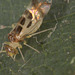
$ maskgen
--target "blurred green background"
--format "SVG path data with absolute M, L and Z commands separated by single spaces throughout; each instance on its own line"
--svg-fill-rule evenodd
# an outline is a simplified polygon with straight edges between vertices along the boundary
M 50 32 L 50 31 L 40 34 L 36 36 L 39 42 L 42 42 L 39 45 L 33 37 L 27 40 L 28 44 L 37 49 L 42 53 L 39 54 L 37 53 L 33 50 L 27 47 L 22 44 L 23 46 L 22 51 L 26 61 L 30 60 L 29 61 L 26 65 L 21 68 L 21 67 L 24 63 L 19 53 L 16 58 L 16 61 L 14 61 L 4 53 L 0 54 L 0 75 L 75 75 L 75 0 L 53 0 L 53 1 L 51 9 L 44 19 L 43 23 L 39 31 L 42 30 L 49 28 L 51 28 L 55 26 L 56 22 L 54 15 L 56 15 L 57 21 L 58 19 L 58 24 L 56 29 L 54 33 L 48 39 L 47 37 Z M 17 22 L 20 17 L 25 10 L 27 5 L 29 4 L 30 0 L 0 0 L 0 26 L 2 25 L 7 26 L 11 26 L 13 23 Z M 12 28 L 7 28 L 3 29 L 0 29 L 0 48 L 1 50 L 2 43 L 9 40 L 8 39 L 7 36 L 11 29 Z M 20 70 L 20 71 L 17 70 L 21 69 Z

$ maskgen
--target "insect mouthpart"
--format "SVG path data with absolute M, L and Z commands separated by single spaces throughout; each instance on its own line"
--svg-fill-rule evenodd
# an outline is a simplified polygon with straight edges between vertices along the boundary
M 7 55 L 13 58 L 14 56 L 18 54 L 18 50 L 14 48 L 13 48 L 10 46 L 6 44 L 5 43 L 4 47 L 6 51 Z

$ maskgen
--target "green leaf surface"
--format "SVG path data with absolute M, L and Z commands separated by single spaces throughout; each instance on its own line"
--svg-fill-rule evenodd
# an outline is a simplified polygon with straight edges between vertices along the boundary
M 4 53 L 1 53 L 0 56 L 0 75 L 75 75 L 75 0 L 53 0 L 52 6 L 51 9 L 44 19 L 43 23 L 39 31 L 49 28 L 53 28 L 56 24 L 57 23 L 54 16 L 56 16 L 58 23 L 57 27 L 54 33 L 48 38 L 48 34 L 49 35 L 51 31 L 46 32 L 35 36 L 27 40 L 27 43 L 33 47 L 39 50 L 41 53 L 39 54 L 33 50 L 27 47 L 22 44 L 23 45 L 22 52 L 24 56 L 27 63 L 25 65 L 22 59 L 20 54 L 17 55 L 16 60 L 17 61 L 14 61 Z M 8 41 L 8 37 L 7 36 L 11 29 L 12 28 L 3 28 L 2 25 L 6 27 L 9 26 L 9 27 L 14 23 L 16 23 L 22 14 L 25 10 L 30 1 L 31 0 L 0 0 L 0 50 L 3 42 Z M 38 37 L 37 38 L 40 43 L 40 44 L 37 43 L 34 37 Z

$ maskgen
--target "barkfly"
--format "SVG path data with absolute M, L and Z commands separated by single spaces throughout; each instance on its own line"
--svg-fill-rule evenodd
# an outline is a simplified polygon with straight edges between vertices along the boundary
M 44 30 L 40 32 L 35 32 L 38 30 L 42 23 L 44 16 L 49 12 L 52 2 L 52 0 L 51 1 L 47 0 L 45 1 L 41 0 L 40 2 L 37 0 L 32 0 L 32 2 L 25 11 L 21 17 L 18 22 L 13 25 L 13 28 L 8 35 L 9 42 L 4 42 L 2 46 L 1 52 L 0 53 L 5 52 L 6 52 L 8 56 L 9 56 L 15 60 L 15 56 L 20 52 L 21 55 L 23 60 L 24 60 L 23 54 L 22 53 L 20 49 L 22 48 L 22 44 L 21 46 L 20 42 L 24 42 L 24 46 L 25 45 L 31 48 L 37 52 L 40 53 L 38 50 L 32 47 L 25 42 L 27 41 L 24 41 L 24 39 L 29 38 L 33 36 L 49 30 L 52 30 L 50 29 Z M 4 47 L 4 51 L 3 49 Z

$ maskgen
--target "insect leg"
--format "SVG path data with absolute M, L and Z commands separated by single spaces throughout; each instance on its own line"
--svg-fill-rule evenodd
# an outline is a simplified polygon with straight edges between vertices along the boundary
M 47 36 L 49 37 L 49 35 L 50 35 L 54 32 L 57 26 L 58 22 L 58 21 L 55 14 L 54 15 L 55 19 L 57 23 L 56 24 L 54 28 L 51 28 L 40 31 L 29 35 L 29 37 L 33 37 L 32 36 L 40 34 L 48 31 L 52 30 L 52 33 L 50 32 L 51 33 Z
M 18 49 L 24 62 L 25 62 L 24 56 L 23 55 L 19 47 L 18 48 Z
M 2 43 L 1 51 L 2 51 L 5 43 Z
M 6 43 L 2 43 L 2 46 L 0 52 L 1 53 L 7 52 L 3 50 L 4 44 Z
M 10 28 L 14 28 L 15 27 L 17 23 L 15 23 L 10 26 L 0 25 L 0 29 Z
M 37 35 L 43 33 L 47 31 L 53 30 L 53 28 L 48 28 L 50 29 L 46 29 L 35 33 L 28 35 L 30 36 L 33 37 L 31 36 Z
M 49 33 L 47 37 L 49 38 L 54 32 L 56 30 L 57 24 L 57 22 L 55 26 L 52 31 L 52 32 Z
M 37 37 L 35 37 L 37 36 L 33 37 L 36 41 L 36 43 L 40 44 L 40 42 L 39 42 Z
M 13 28 L 10 26 L 0 25 L 0 30 L 2 29 L 9 28 Z
M 21 66 L 18 71 L 19 73 L 23 67 L 33 58 L 36 53 L 37 52 L 35 52 L 28 61 Z
M 25 45 L 37 52 L 40 53 L 38 50 L 27 44 L 26 45 L 26 41 L 24 41 L 24 45 Z
M 11 24 L 13 25 L 11 26 L 0 25 L 0 29 L 10 28 L 14 28 L 15 26 L 15 24 Z
M 35 33 L 34 33 L 27 36 L 25 37 L 28 38 L 29 38 L 36 35 L 46 32 L 52 30 L 53 32 L 53 30 L 56 26 L 53 28 L 46 29 Z
M 57 23 L 56 24 L 52 31 L 52 32 L 49 33 L 47 37 L 49 38 L 54 32 L 56 29 L 58 22 L 58 21 L 55 14 L 54 13 L 54 17 Z
M 15 55 L 11 57 L 15 62 L 16 55 Z
M 49 33 L 47 37 L 44 41 L 51 36 L 51 34 L 55 31 L 57 24 L 56 24 L 54 28 L 51 28 L 44 30 L 41 31 L 30 35 L 28 36 L 32 36 L 31 37 L 35 35 L 37 35 L 45 32 L 48 31 L 52 30 L 53 31 Z M 42 43 L 38 41 L 37 37 L 34 37 L 32 38 L 36 38 L 35 39 L 38 44 L 40 44 Z

